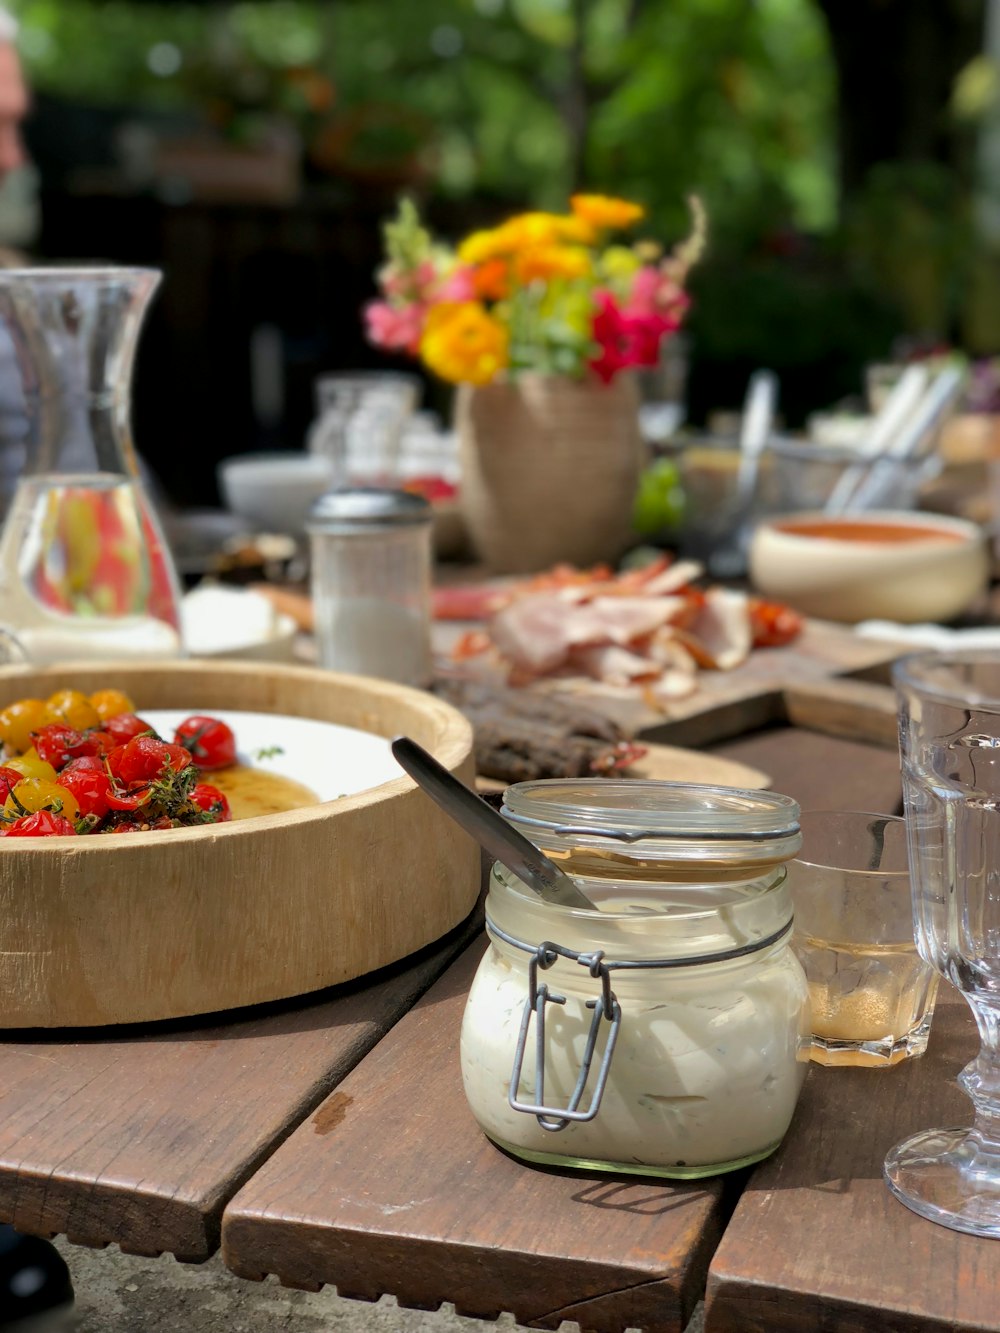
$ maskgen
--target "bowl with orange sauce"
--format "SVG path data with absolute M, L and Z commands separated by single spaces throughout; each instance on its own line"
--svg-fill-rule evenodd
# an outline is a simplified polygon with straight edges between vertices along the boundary
M 868 511 L 835 517 L 818 512 L 781 515 L 757 525 L 750 543 L 750 578 L 758 593 L 785 601 L 803 613 L 822 619 L 852 623 L 873 618 L 905 623 L 950 621 L 971 607 L 984 592 L 990 571 L 984 532 L 973 522 L 935 514 L 894 511 Z

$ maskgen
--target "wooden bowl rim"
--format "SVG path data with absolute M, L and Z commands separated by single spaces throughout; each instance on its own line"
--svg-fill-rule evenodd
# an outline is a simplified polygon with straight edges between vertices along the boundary
M 425 691 L 387 681 L 296 665 L 210 660 L 202 658 L 165 662 L 114 659 L 103 662 L 73 660 L 52 665 L 23 664 L 0 667 L 0 683 L 43 676 L 72 676 L 74 671 L 106 669 L 109 676 L 127 671 L 175 671 L 178 675 L 195 677 L 209 670 L 213 675 L 278 677 L 342 686 L 369 694 L 375 700 L 387 697 L 411 702 L 439 724 L 440 736 L 434 740 L 434 756 L 447 768 L 454 769 L 472 753 L 473 727 L 455 707 Z M 17 850 L 33 855 L 62 854 L 72 847 L 75 855 L 109 855 L 117 844 L 137 849 L 187 845 L 194 839 L 223 839 L 267 834 L 268 830 L 295 828 L 321 822 L 337 814 L 346 814 L 372 807 L 418 788 L 414 780 L 402 772 L 399 777 L 351 795 L 294 810 L 255 816 L 227 823 L 169 830 L 159 830 L 121 835 L 30 838 L 0 841 L 0 855 Z M 264 707 L 252 711 L 269 712 Z

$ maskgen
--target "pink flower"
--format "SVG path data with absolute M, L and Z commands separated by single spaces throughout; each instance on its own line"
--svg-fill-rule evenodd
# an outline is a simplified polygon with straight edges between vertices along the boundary
M 600 348 L 599 355 L 590 361 L 590 367 L 607 384 L 622 370 L 634 366 L 652 366 L 657 363 L 660 342 L 664 334 L 676 328 L 676 324 L 656 313 L 629 314 L 621 310 L 607 291 L 598 291 L 596 295 L 597 309 L 593 325 L 593 335 Z
M 472 267 L 458 264 L 450 273 L 443 277 L 433 291 L 434 302 L 460 303 L 475 300 L 477 296 Z
M 431 260 L 424 260 L 412 268 L 402 269 L 391 264 L 384 267 L 378 276 L 381 287 L 387 296 L 393 300 L 416 301 L 424 299 L 428 290 L 438 277 L 434 264 Z
M 425 315 L 426 307 L 417 303 L 395 306 L 379 300 L 368 304 L 364 311 L 368 338 L 374 345 L 390 349 L 402 349 L 413 355 L 418 353 Z
M 625 314 L 632 316 L 654 316 L 667 320 L 672 332 L 678 328 L 690 302 L 689 298 L 672 276 L 661 268 L 645 265 L 637 271 L 629 298 L 625 307 Z

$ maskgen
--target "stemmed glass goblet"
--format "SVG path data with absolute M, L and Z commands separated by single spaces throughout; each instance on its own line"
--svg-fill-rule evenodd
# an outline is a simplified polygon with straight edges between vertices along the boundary
M 980 1053 L 964 1070 L 958 1080 L 974 1105 L 973 1127 L 924 1130 L 891 1149 L 883 1167 L 890 1189 L 902 1202 L 922 1216 L 959 1231 L 1000 1238 L 1000 653 L 920 653 L 897 662 L 893 675 L 900 706 L 899 729 L 916 941 L 921 956 L 962 993 L 975 1015 L 981 1042 Z

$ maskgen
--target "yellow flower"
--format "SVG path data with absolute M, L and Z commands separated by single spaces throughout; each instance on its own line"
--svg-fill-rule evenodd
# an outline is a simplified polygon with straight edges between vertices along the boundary
M 457 252 L 460 262 L 473 265 L 483 263 L 508 254 L 499 235 L 499 229 L 475 231 L 461 243 Z
M 420 345 L 420 353 L 427 366 L 444 380 L 455 383 L 467 382 L 477 385 L 489 383 L 508 364 L 508 337 L 506 329 L 476 301 L 455 303 L 444 303 L 434 307 L 428 312 Z
M 462 263 L 477 264 L 514 255 L 529 247 L 570 243 L 587 244 L 593 241 L 593 229 L 589 222 L 581 218 L 537 211 L 516 215 L 493 229 L 475 232 L 461 243 L 458 250 L 458 258 Z
M 644 210 L 641 206 L 628 201 L 601 195 L 582 194 L 571 196 L 571 207 L 575 217 L 597 228 L 606 229 L 615 229 L 628 227 L 644 216 Z
M 604 250 L 600 259 L 601 274 L 610 280 L 621 279 L 627 279 L 633 276 L 641 264 L 640 258 L 636 251 L 626 246 L 613 245 Z
M 586 276 L 592 271 L 589 253 L 580 247 L 551 244 L 545 244 L 523 250 L 515 257 L 514 266 L 518 280 L 524 283 L 540 280 L 546 281 L 556 278 L 574 279 Z

